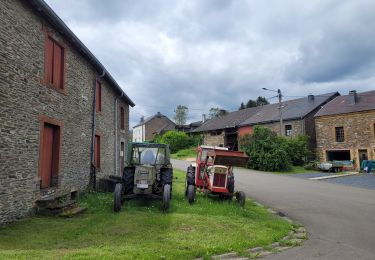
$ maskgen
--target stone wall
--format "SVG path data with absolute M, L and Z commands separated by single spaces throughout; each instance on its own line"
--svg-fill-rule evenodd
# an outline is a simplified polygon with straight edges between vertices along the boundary
M 157 117 L 157 116 L 145 124 L 145 141 L 149 141 L 153 140 L 157 132 L 163 127 L 167 125 L 173 124 L 173 122 L 166 117 L 165 116 Z
M 375 120 L 375 111 L 370 111 L 368 112 L 362 112 L 347 114 L 328 116 L 317 117 L 315 120 L 316 125 L 317 147 L 317 154 L 320 161 L 327 161 L 326 152 L 328 150 L 350 150 L 351 158 L 356 161 L 356 168 L 359 169 L 359 160 L 358 149 L 366 149 L 368 154 L 368 159 L 375 159 L 375 132 L 374 128 Z M 344 127 L 344 142 L 336 142 L 335 133 L 335 127 Z
M 204 145 L 215 146 L 223 146 L 225 143 L 225 135 L 224 131 L 217 135 L 212 135 L 209 131 L 208 133 L 204 133 L 202 134 L 203 138 L 203 143 Z
M 3 0 L 0 5 L 0 123 L 0 223 L 8 222 L 33 212 L 34 202 L 46 194 L 40 190 L 39 164 L 40 118 L 44 116 L 62 122 L 62 146 L 60 160 L 60 168 L 57 187 L 48 191 L 51 196 L 66 194 L 72 191 L 85 189 L 89 183 L 90 162 L 91 126 L 92 122 L 93 86 L 95 75 L 100 74 L 91 66 L 89 62 L 72 47 L 40 17 L 31 9 L 25 1 Z M 102 111 L 97 116 L 96 132 L 101 133 L 101 167 L 99 176 L 115 174 L 115 99 L 117 95 L 107 82 L 103 80 L 102 91 Z M 45 35 L 43 29 L 47 29 L 59 40 L 64 43 L 66 50 L 66 94 L 59 92 L 43 84 L 44 70 L 44 47 Z M 122 105 L 125 110 L 125 130 L 119 130 L 119 112 L 118 115 L 118 146 L 121 141 L 128 142 L 129 105 L 119 99 L 118 106 Z M 119 150 L 117 155 L 119 159 Z
M 292 135 L 288 137 L 295 137 L 305 133 L 304 130 L 303 120 L 295 120 L 293 121 L 283 121 L 283 126 L 282 133 L 284 137 L 285 135 L 285 125 L 292 125 Z M 276 123 L 262 124 L 263 127 L 265 127 L 278 134 L 280 133 L 280 123 L 278 122 L 274 122 Z

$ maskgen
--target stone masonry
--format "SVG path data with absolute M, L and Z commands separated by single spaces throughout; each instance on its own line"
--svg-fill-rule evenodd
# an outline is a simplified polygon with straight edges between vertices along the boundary
M 220 134 L 214 135 L 213 135 L 209 132 L 203 133 L 203 144 L 206 145 L 213 146 L 217 146 L 224 145 L 225 143 L 225 134 L 223 130 Z
M 350 150 L 351 159 L 355 160 L 356 169 L 359 169 L 360 166 L 358 162 L 360 161 L 358 150 L 363 149 L 367 150 L 369 160 L 370 159 L 375 160 L 375 131 L 374 127 L 375 123 L 375 112 L 373 109 L 372 111 L 358 112 L 347 114 L 324 116 L 316 117 L 317 150 L 318 157 L 320 161 L 327 161 L 326 154 L 326 150 Z M 335 127 L 343 127 L 345 139 L 344 142 L 336 142 L 335 135 Z
M 30 7 L 26 1 L 2 0 L 0 4 L 0 145 L 0 224 L 12 221 L 25 216 L 33 212 L 35 201 L 41 198 L 45 193 L 41 193 L 39 171 L 40 117 L 44 116 L 62 122 L 62 145 L 60 159 L 60 167 L 57 187 L 50 190 L 51 196 L 63 195 L 74 191 L 86 189 L 89 184 L 91 131 L 94 88 L 93 84 L 96 76 L 102 73 L 95 70 L 88 60 L 79 53 L 49 24 Z M 118 107 L 114 107 L 119 94 L 103 78 L 102 83 L 102 111 L 96 115 L 96 132 L 101 134 L 101 166 L 98 176 L 120 174 L 119 149 L 115 150 L 115 122 L 117 119 L 117 145 L 128 140 L 129 116 L 129 105 L 122 99 L 118 98 Z M 66 93 L 62 93 L 43 84 L 44 70 L 44 55 L 45 27 L 51 32 L 56 39 L 64 43 L 66 51 Z M 120 124 L 119 111 L 115 119 L 115 109 L 119 109 L 121 105 L 125 111 L 125 130 L 120 130 Z M 115 156 L 118 156 L 117 171 L 115 169 Z

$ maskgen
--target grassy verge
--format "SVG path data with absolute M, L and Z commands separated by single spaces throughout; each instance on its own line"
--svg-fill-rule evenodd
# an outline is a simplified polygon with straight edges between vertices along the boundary
M 302 166 L 292 166 L 292 169 L 290 171 L 274 172 L 272 173 L 279 174 L 295 174 L 312 173 L 316 173 L 320 171 L 312 170 L 307 170 Z
M 196 147 L 192 147 L 190 148 L 184 149 L 177 152 L 178 153 L 171 154 L 171 158 L 175 159 L 179 159 L 182 160 L 188 158 L 195 158 L 196 156 Z
M 0 259 L 50 259 L 63 258 L 88 259 L 190 259 L 203 256 L 205 259 L 214 254 L 232 251 L 242 252 L 249 247 L 264 246 L 280 239 L 289 232 L 291 225 L 285 221 L 270 214 L 263 208 L 248 200 L 244 209 L 239 207 L 235 202 L 223 201 L 198 195 L 195 205 L 189 205 L 184 196 L 184 172 L 174 170 L 174 174 L 176 178 L 173 185 L 173 195 L 171 207 L 168 213 L 162 213 L 160 209 L 161 203 L 157 201 L 147 201 L 133 200 L 124 203 L 122 211 L 116 214 L 112 212 L 112 194 L 88 194 L 81 200 L 81 204 L 89 208 L 84 215 L 68 219 L 45 217 L 33 217 L 0 229 Z

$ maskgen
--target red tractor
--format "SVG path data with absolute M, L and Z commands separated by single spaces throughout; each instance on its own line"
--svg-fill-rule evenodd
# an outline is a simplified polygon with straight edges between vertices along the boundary
M 186 187 L 185 194 L 187 197 L 190 204 L 194 203 L 196 190 L 225 198 L 231 199 L 235 196 L 240 205 L 244 207 L 245 201 L 245 193 L 241 191 L 234 192 L 234 181 L 233 168 L 234 166 L 243 167 L 247 164 L 249 157 L 244 152 L 234 151 L 229 151 L 228 148 L 208 146 L 201 146 L 197 148 L 197 157 L 195 166 L 191 165 L 187 168 L 186 181 Z

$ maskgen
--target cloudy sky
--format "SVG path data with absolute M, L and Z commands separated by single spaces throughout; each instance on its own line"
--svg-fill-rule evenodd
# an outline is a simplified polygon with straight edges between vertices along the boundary
M 278 0 L 164 0 L 107 0 L 47 0 L 47 2 L 72 30 L 106 67 L 136 104 L 131 111 L 131 125 L 135 124 L 142 115 L 149 116 L 159 111 L 173 118 L 175 107 L 180 104 L 185 105 L 189 108 L 189 121 L 200 120 L 203 113 L 207 113 L 210 107 L 218 107 L 232 111 L 238 109 L 240 103 L 260 96 L 273 97 L 273 93 L 262 90 L 262 88 L 281 89 L 286 99 L 313 94 L 319 94 L 337 91 L 346 95 L 350 89 L 360 91 L 375 90 L 375 0 L 326 0 L 322 1 Z

